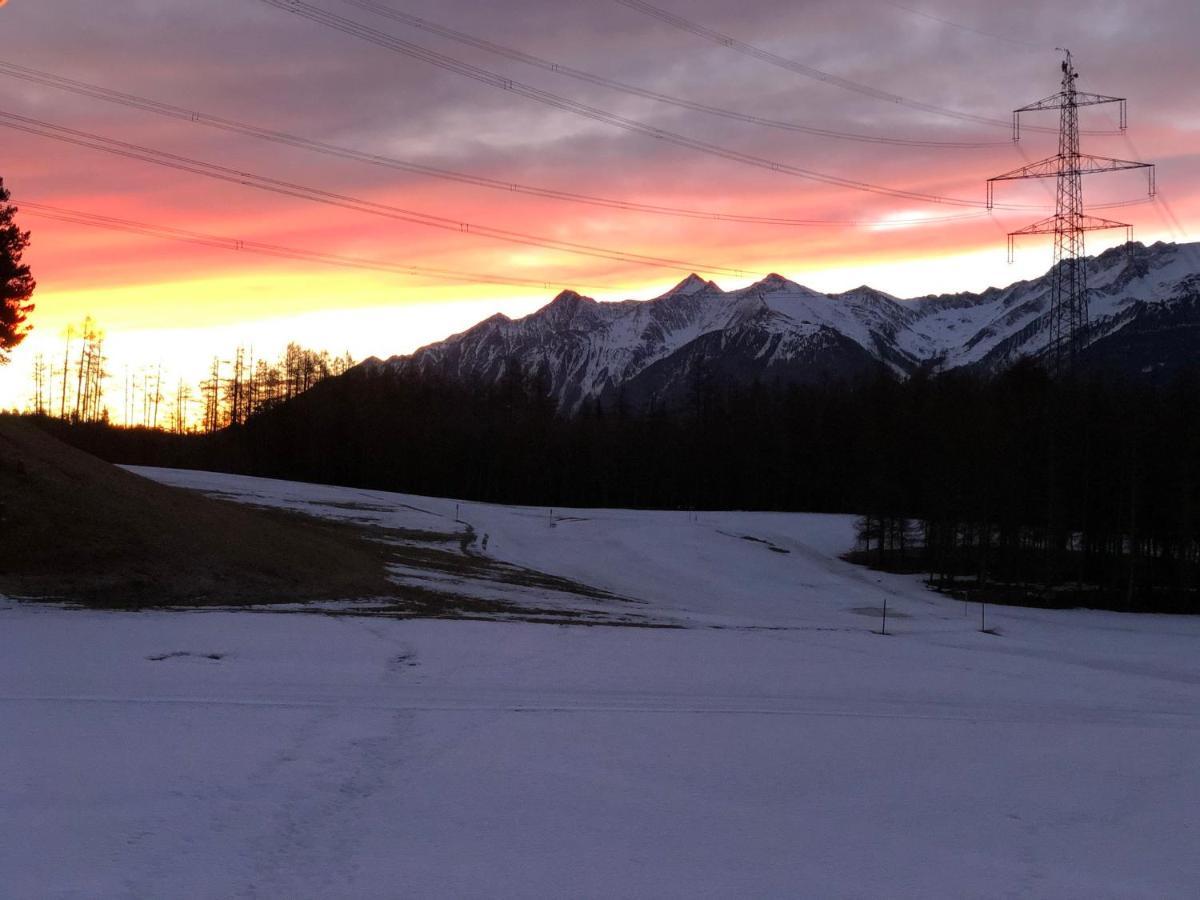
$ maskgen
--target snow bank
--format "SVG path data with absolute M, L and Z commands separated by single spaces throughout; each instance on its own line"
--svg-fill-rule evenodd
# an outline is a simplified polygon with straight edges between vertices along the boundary
M 1175 617 L 995 609 L 988 616 L 1001 635 L 979 634 L 974 610 L 925 592 L 916 580 L 864 572 L 835 558 L 849 539 L 849 520 L 841 517 L 525 509 L 462 503 L 458 513 L 500 558 L 636 596 L 678 629 L 571 627 L 487 622 L 405 621 L 280 612 L 106 613 L 0 604 L 0 864 L 6 897 L 761 896 L 1190 896 L 1200 876 L 1194 853 L 1200 793 L 1194 750 L 1200 733 L 1200 622 Z M 454 501 L 163 470 L 154 477 L 276 504 L 424 527 L 454 528 Z M 879 620 L 862 612 L 887 597 L 896 635 L 873 635 Z

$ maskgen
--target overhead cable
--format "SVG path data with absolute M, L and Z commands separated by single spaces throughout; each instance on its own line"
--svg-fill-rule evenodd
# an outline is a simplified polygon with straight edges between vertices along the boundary
M 434 65 L 491 86 L 540 103 L 654 139 L 746 165 L 835 186 L 902 199 L 972 208 L 987 208 L 986 201 L 891 188 L 859 180 L 832 175 L 712 144 L 608 112 L 531 86 L 401 39 L 299 0 L 259 0 L 266 4 L 384 48 Z M 1029 208 L 1009 204 L 1006 209 Z
M 330 156 L 499 191 L 613 209 L 692 219 L 773 226 L 861 226 L 875 224 L 867 219 L 833 219 L 763 216 L 650 204 L 527 185 L 405 161 L 392 157 L 369 153 L 170 104 L 0 60 L 0 74 L 36 84 L 190 123 L 194 123 Z M 978 217 L 987 213 L 964 213 L 932 218 L 907 220 L 912 224 L 947 222 Z
M 975 149 L 1010 144 L 1012 139 L 985 141 L 947 141 L 903 138 L 841 131 L 768 118 L 673 96 L 642 88 L 546 59 L 450 28 L 371 0 L 340 0 L 342 2 L 400 23 L 465 45 L 553 73 L 634 96 L 690 110 L 758 126 L 804 133 L 834 139 L 858 142 L 916 147 L 928 149 Z
M 569 285 L 546 281 L 462 270 L 439 268 L 368 258 L 318 252 L 264 242 L 227 237 L 48 205 L 16 197 L 15 201 L 23 213 L 52 220 L 237 252 L 245 252 L 278 258 L 309 261 L 346 268 L 477 283 L 488 283 L 550 289 L 554 287 L 588 287 L 593 289 L 610 290 L 615 288 L 605 286 L 573 284 Z
M 86 132 L 11 113 L 0 111 L 0 126 L 103 152 L 260 190 L 451 232 L 481 236 L 519 245 L 534 246 L 579 255 L 690 272 L 704 272 L 742 277 L 757 274 L 736 268 L 634 253 L 503 229 L 405 209 L 209 163 L 127 142 L 117 141 Z
M 612 0 L 617 3 L 663 22 L 677 29 L 693 34 L 738 53 L 788 71 L 882 101 L 932 114 L 980 124 L 1011 129 L 1011 121 L 973 114 L 924 102 L 893 93 L 812 67 L 750 44 L 641 0 Z M 1055 128 L 1034 125 L 1028 130 L 1049 133 L 1058 133 Z M 1082 132 L 1107 134 L 1112 132 Z

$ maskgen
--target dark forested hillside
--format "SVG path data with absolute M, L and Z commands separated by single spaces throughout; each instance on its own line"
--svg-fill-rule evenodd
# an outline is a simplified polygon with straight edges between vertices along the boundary
M 512 374 L 490 384 L 473 384 L 364 368 L 324 382 L 292 401 L 212 436 L 179 437 L 152 432 L 45 423 L 68 439 L 112 461 L 193 467 L 499 502 L 568 506 L 700 507 L 850 512 L 864 515 L 863 547 L 878 564 L 927 570 L 949 585 L 957 575 L 1021 586 L 1074 584 L 1076 593 L 1090 584 L 1094 602 L 1121 608 L 1195 606 L 1200 550 L 1200 382 L 1194 369 L 1164 385 L 1099 376 L 1056 383 L 1033 365 L 1022 364 L 993 379 L 963 374 L 913 377 L 903 383 L 883 374 L 851 384 L 733 386 L 698 372 L 683 410 L 637 409 L 618 395 L 611 403 L 589 402 L 573 417 L 559 411 L 542 382 Z

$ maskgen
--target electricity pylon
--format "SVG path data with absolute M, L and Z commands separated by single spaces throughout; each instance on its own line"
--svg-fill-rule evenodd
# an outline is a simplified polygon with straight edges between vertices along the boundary
M 1084 232 L 1125 227 L 1128 240 L 1132 235 L 1131 225 L 1085 214 L 1082 195 L 1082 175 L 1141 168 L 1148 169 L 1150 197 L 1155 194 L 1155 170 L 1153 164 L 1084 154 L 1080 150 L 1078 107 L 1114 103 L 1119 104 L 1119 130 L 1126 130 L 1126 99 L 1076 91 L 1077 73 L 1069 50 L 1058 49 L 1065 54 L 1060 92 L 1013 111 L 1013 140 L 1020 139 L 1020 113 L 1060 110 L 1059 146 L 1057 155 L 989 179 L 987 183 L 987 207 L 992 208 L 995 181 L 1053 177 L 1058 180 L 1055 215 L 1008 234 L 1009 262 L 1013 257 L 1014 239 L 1018 236 L 1036 234 L 1054 234 L 1054 264 L 1051 276 L 1051 301 L 1047 360 L 1055 374 L 1065 374 L 1073 367 L 1085 345 L 1088 322 L 1088 306 Z

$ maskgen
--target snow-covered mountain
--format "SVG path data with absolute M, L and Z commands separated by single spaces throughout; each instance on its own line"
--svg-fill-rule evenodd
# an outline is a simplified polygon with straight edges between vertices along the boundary
M 983 292 L 900 299 L 865 286 L 840 294 L 822 294 L 775 274 L 745 288 L 729 291 L 692 274 L 662 296 L 646 301 L 599 302 L 566 290 L 539 311 L 515 321 L 499 313 L 466 331 L 402 357 L 366 365 L 436 373 L 459 378 L 497 380 L 512 363 L 528 373 L 542 373 L 561 408 L 575 410 L 588 398 L 613 399 L 619 391 L 633 403 L 654 397 L 669 403 L 684 397 L 700 371 L 716 379 L 810 382 L 851 377 L 885 366 L 904 376 L 924 367 L 945 370 L 970 366 L 991 372 L 1044 351 L 1047 342 L 1050 281 L 1048 275 Z M 1200 357 L 1200 244 L 1130 243 L 1088 259 L 1091 356 L 1145 374 L 1166 373 Z

